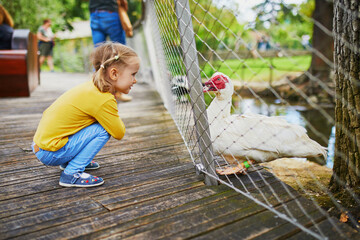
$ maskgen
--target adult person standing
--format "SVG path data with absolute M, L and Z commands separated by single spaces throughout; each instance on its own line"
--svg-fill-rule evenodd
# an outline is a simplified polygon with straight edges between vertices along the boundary
M 89 0 L 90 20 L 90 25 L 92 33 L 92 37 L 94 46 L 96 47 L 100 44 L 106 41 L 106 38 L 109 37 L 111 41 L 120 43 L 126 46 L 126 39 L 125 32 L 121 24 L 118 12 L 120 6 L 124 7 L 127 11 L 128 7 L 128 3 L 127 0 Z M 126 102 L 127 101 L 131 101 L 133 97 L 123 94 L 117 98 L 118 100 Z
M 46 58 L 46 60 L 51 72 L 55 71 L 54 70 L 53 58 L 53 54 L 54 40 L 55 36 L 52 31 L 51 26 L 51 21 L 50 19 L 46 19 L 43 21 L 43 25 L 38 28 L 37 36 L 39 41 L 39 45 L 40 57 L 39 62 L 40 60 L 40 67 L 44 62 Z
M 0 4 L 0 49 L 11 49 L 11 42 L 13 33 L 13 29 L 14 23 L 12 18 L 5 8 Z

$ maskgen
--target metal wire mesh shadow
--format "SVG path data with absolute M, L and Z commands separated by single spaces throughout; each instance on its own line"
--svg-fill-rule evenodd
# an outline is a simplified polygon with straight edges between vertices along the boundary
M 344 107 L 352 108 L 358 115 L 358 102 L 352 102 L 345 98 L 335 94 L 334 72 L 346 76 L 358 86 L 358 79 L 348 69 L 341 67 L 317 48 L 309 43 L 309 36 L 292 33 L 292 47 L 272 41 L 270 33 L 251 24 L 240 24 L 236 6 L 224 5 L 222 1 L 183 0 L 163 1 L 146 1 L 145 31 L 155 83 L 164 103 L 175 122 L 190 154 L 197 172 L 205 175 L 205 183 L 209 185 L 225 184 L 259 205 L 275 213 L 278 217 L 295 226 L 300 230 L 317 239 L 328 239 L 328 234 L 319 223 L 325 217 L 331 226 L 341 237 L 346 238 L 346 234 L 328 209 L 324 208 L 312 187 L 321 189 L 338 213 L 347 213 L 347 207 L 343 206 L 328 186 L 330 178 L 347 191 L 355 207 L 360 207 L 359 195 L 346 182 L 331 171 L 334 161 L 335 128 L 342 128 L 344 137 L 355 139 L 355 133 L 336 121 L 334 108 L 336 101 L 341 101 Z M 283 7 L 293 12 L 299 21 L 308 21 L 331 39 L 341 38 L 325 27 L 323 21 L 305 15 L 298 5 L 288 5 L 284 3 Z M 335 7 L 359 21 L 359 14 L 345 4 L 339 3 Z M 346 40 L 341 39 L 343 45 L 355 54 L 359 54 L 359 47 Z M 323 62 L 328 71 L 318 71 L 310 66 L 314 60 Z M 353 215 L 347 214 L 348 220 L 357 229 L 359 224 Z M 355 165 L 350 166 L 350 170 L 359 178 L 359 167 Z M 338 151 L 336 156 L 347 159 L 346 152 Z M 206 87 L 216 93 L 204 92 L 204 82 Z M 303 194 L 312 201 L 305 201 L 299 193 Z M 268 24 L 279 24 L 274 21 Z

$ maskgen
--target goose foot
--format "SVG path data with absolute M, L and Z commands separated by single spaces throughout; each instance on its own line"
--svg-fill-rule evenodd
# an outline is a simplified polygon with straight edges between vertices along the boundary
M 221 168 L 217 168 L 216 170 L 217 174 L 222 175 L 240 174 L 246 174 L 247 170 L 250 166 L 249 163 L 251 164 L 254 162 L 251 160 L 248 162 L 246 161 L 242 163 L 240 163 L 236 165 L 225 166 L 220 169 Z
M 240 174 L 245 174 L 247 170 L 244 166 L 243 168 L 240 164 L 238 165 L 226 166 L 221 169 L 217 168 L 216 171 L 219 175 L 223 175 Z

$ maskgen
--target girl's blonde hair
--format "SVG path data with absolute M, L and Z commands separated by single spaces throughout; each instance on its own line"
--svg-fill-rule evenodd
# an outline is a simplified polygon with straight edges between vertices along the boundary
M 96 47 L 91 56 L 92 64 L 95 69 L 95 73 L 93 75 L 93 82 L 96 87 L 102 92 L 106 92 L 115 93 L 113 85 L 113 81 L 109 77 L 106 70 L 111 66 L 116 65 L 121 68 L 123 68 L 129 65 L 129 60 L 133 57 L 139 57 L 134 50 L 122 44 L 113 42 L 106 42 Z
M 0 4 L 0 24 L 4 24 L 4 23 L 10 26 L 11 27 L 15 26 L 14 25 L 14 24 L 13 20 L 11 16 L 5 8 Z

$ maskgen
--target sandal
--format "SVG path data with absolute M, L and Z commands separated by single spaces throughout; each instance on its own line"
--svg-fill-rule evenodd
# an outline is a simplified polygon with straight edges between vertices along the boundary
M 61 174 L 59 184 L 60 186 L 69 187 L 92 187 L 101 185 L 105 182 L 102 178 L 94 176 L 91 175 L 83 172 L 84 173 L 77 173 L 70 175 L 64 173 L 64 170 Z

